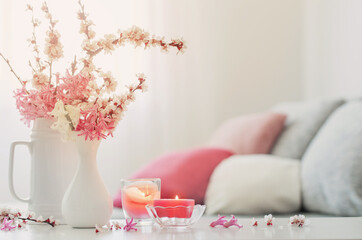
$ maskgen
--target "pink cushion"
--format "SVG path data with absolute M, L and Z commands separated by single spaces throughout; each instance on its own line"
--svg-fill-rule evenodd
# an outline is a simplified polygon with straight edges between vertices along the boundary
M 234 118 L 227 121 L 214 133 L 208 144 L 208 146 L 224 148 L 229 150 L 237 154 L 265 154 L 269 153 L 275 141 L 282 130 L 286 119 L 286 114 L 268 112 L 266 113 L 255 114 Z
M 197 149 L 167 154 L 159 157 L 143 168 L 131 176 L 131 178 L 161 178 L 161 198 L 174 198 L 177 194 L 180 198 L 191 199 L 195 199 L 196 203 L 203 203 L 204 197 L 209 180 L 210 177 L 215 167 L 223 160 L 234 154 L 227 150 L 216 148 L 200 148 Z M 114 200 L 114 207 L 121 207 L 121 194 L 120 190 Z

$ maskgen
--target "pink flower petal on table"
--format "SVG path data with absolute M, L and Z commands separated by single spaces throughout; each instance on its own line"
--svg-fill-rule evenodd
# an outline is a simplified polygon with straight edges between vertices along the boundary
M 237 221 L 238 221 L 236 217 L 233 215 L 232 214 L 232 218 L 228 221 L 223 224 L 224 227 L 227 228 L 232 227 L 230 226 L 235 226 L 239 228 L 242 228 L 243 226 L 238 224 Z
M 219 225 L 223 226 L 227 221 L 225 218 L 227 216 L 219 216 L 221 215 L 217 216 L 220 217 L 215 221 L 214 221 L 211 223 L 210 224 L 211 227 L 215 227 Z
M 273 221 L 276 219 L 271 215 L 273 214 L 268 214 L 270 215 L 265 215 L 264 217 L 264 221 L 265 221 L 267 226 L 273 226 Z
M 309 220 L 307 220 L 305 216 L 300 214 L 301 215 L 295 215 L 291 217 L 290 217 L 289 221 L 291 225 L 294 225 L 300 227 L 304 227 L 302 226 L 307 225 L 309 224 Z
M 8 218 L 4 218 L 3 222 L 1 226 L 1 230 L 3 231 L 7 230 L 10 231 L 15 228 L 16 228 L 16 226 L 12 226 L 13 222 L 13 220 L 9 220 Z
M 250 222 L 250 225 L 255 227 L 258 226 L 258 221 L 254 218 L 252 218 Z
M 117 221 L 113 222 L 113 225 L 115 230 L 119 230 L 122 229 L 122 225 L 118 222 Z
M 95 232 L 97 233 L 101 233 L 105 231 L 105 230 L 102 226 L 98 226 L 96 223 L 95 228 Z
M 131 218 L 129 222 L 127 218 L 126 220 L 126 224 L 123 229 L 126 231 L 130 231 L 132 230 L 137 231 L 138 229 L 134 227 L 138 224 L 137 223 L 133 223 L 133 218 Z

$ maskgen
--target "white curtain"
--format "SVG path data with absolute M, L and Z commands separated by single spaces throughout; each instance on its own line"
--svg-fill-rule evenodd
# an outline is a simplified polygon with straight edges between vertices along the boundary
M 106 55 L 98 58 L 100 64 L 106 69 L 113 71 L 120 84 L 126 83 L 134 79 L 135 73 L 144 72 L 148 77 L 149 92 L 138 94 L 136 102 L 129 106 L 129 110 L 117 128 L 114 137 L 103 141 L 99 150 L 98 163 L 103 177 L 111 193 L 115 194 L 119 186 L 119 179 L 128 176 L 138 168 L 155 157 L 165 152 L 203 145 L 215 128 L 225 119 L 245 113 L 265 110 L 276 102 L 287 100 L 299 100 L 302 95 L 300 76 L 302 17 L 302 1 L 277 0 L 273 1 L 250 0 L 246 1 L 188 0 L 183 1 L 169 0 L 106 0 L 102 1 L 86 0 L 86 10 L 96 25 L 97 34 L 101 35 L 137 25 L 154 34 L 169 38 L 182 37 L 186 40 L 188 48 L 184 55 L 176 55 L 174 51 L 164 54 L 155 49 L 145 51 L 128 47 L 117 50 L 112 56 Z M 31 35 L 30 15 L 24 12 L 26 0 L 0 0 L 0 51 L 10 58 L 15 68 L 21 76 L 30 77 L 30 72 L 27 66 L 27 60 L 31 57 L 26 40 Z M 1 117 L 0 160 L 2 173 L 0 177 L 0 203 L 12 201 L 7 190 L 7 175 L 8 149 L 11 141 L 29 139 L 30 130 L 21 123 L 11 93 L 18 85 L 9 72 L 6 65 L 0 61 L 1 92 L 0 97 Z M 58 71 L 62 71 L 76 49 L 75 43 L 80 41 L 78 34 L 78 22 L 75 15 L 77 8 L 76 1 L 59 1 L 51 0 L 48 4 L 55 18 L 60 20 L 59 29 L 67 60 L 58 64 Z M 29 155 L 23 150 L 18 155 L 15 175 L 16 179 L 15 184 L 21 194 L 26 195 L 28 191 L 29 167 Z

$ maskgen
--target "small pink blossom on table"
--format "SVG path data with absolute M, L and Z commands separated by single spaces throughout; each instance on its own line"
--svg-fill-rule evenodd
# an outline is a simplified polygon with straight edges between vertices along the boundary
M 13 226 L 13 224 L 14 220 L 11 220 L 7 218 L 5 218 L 4 217 L 3 222 L 1 226 L 1 230 L 4 231 L 6 230 L 10 231 L 16 228 L 16 226 Z
M 136 231 L 139 230 L 135 227 L 137 224 L 137 223 L 132 221 L 135 219 L 131 218 L 130 220 L 126 219 L 126 225 L 122 228 L 126 231 L 130 231 L 132 230 Z
M 116 220 L 114 223 L 113 221 L 113 226 L 114 230 L 122 230 L 123 226 L 118 222 Z
M 299 227 L 303 227 L 305 225 L 309 225 L 309 220 L 307 220 L 305 216 L 300 214 L 301 215 L 295 215 L 291 217 L 290 217 L 289 221 L 290 225 L 294 225 Z
M 273 226 L 273 221 L 276 219 L 271 215 L 273 214 L 268 214 L 270 215 L 265 215 L 264 217 L 264 221 L 265 221 L 267 226 Z
M 95 232 L 97 233 L 101 233 L 105 231 L 106 230 L 102 227 L 104 226 L 98 226 L 96 223 L 95 228 Z
M 252 226 L 256 226 L 254 227 L 258 226 L 258 221 L 254 218 L 252 218 L 250 222 L 251 227 Z
M 231 219 L 223 224 L 224 227 L 227 228 L 232 227 L 230 226 L 235 226 L 239 228 L 242 228 L 243 226 L 238 224 L 237 221 L 238 221 L 236 217 L 233 215 L 232 215 Z
M 210 222 L 210 226 L 213 227 L 215 227 L 219 225 L 222 226 L 224 226 L 224 222 L 225 223 L 228 221 L 224 218 L 226 218 L 226 216 L 221 216 L 219 215 L 217 220 L 212 222 L 211 224 Z

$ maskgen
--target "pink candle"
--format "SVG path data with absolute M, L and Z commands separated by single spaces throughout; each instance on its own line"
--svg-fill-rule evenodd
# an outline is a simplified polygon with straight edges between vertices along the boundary
M 160 199 L 160 192 L 158 188 L 157 184 L 150 182 L 144 182 L 136 182 L 122 189 L 123 207 L 126 211 L 129 217 L 132 217 L 138 219 L 149 218 L 149 216 L 145 207 L 145 206 L 149 204 L 153 204 L 154 199 Z
M 195 205 L 195 200 L 191 199 L 178 199 L 177 195 L 175 199 L 162 199 L 154 200 L 154 204 L 153 202 L 154 207 L 161 207 L 160 208 L 159 208 L 155 208 L 157 213 L 159 217 L 167 217 L 186 218 L 190 218 L 192 214 L 194 205 Z M 162 207 L 164 207 L 166 208 L 161 208 Z

